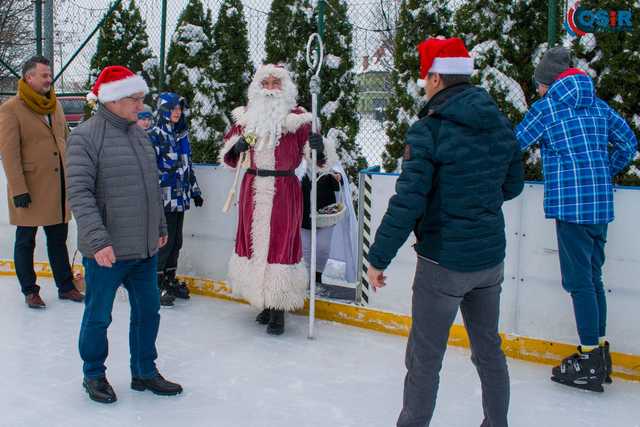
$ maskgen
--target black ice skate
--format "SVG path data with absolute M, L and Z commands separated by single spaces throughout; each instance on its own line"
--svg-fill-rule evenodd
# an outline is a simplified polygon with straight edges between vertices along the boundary
M 171 293 L 174 297 L 182 299 L 190 299 L 190 292 L 185 282 L 180 282 L 175 276 L 170 279 L 169 284 Z
M 553 368 L 551 380 L 558 383 L 572 387 L 597 392 L 603 392 L 604 389 L 602 385 L 605 378 L 605 363 L 603 354 L 604 350 L 599 347 L 589 352 L 583 353 L 578 346 L 578 352 L 569 357 L 564 359 L 559 366 Z
M 607 340 L 602 348 L 605 367 L 605 378 L 604 383 L 608 384 L 612 384 L 611 372 L 612 374 L 612 361 L 610 353 L 610 344 Z
M 164 276 L 159 276 L 158 284 L 159 288 L 160 296 L 160 305 L 163 307 L 174 307 L 175 296 L 172 295 L 169 283 L 167 277 L 163 275 Z

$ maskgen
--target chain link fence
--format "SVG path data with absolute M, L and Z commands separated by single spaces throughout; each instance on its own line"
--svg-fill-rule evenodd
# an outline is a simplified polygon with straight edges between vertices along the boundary
M 389 140 L 387 129 L 389 117 L 386 111 L 390 100 L 394 97 L 395 41 L 397 31 L 404 23 L 402 9 L 409 0 L 347 0 L 349 20 L 352 26 L 353 40 L 351 50 L 358 93 L 358 113 L 360 129 L 356 141 L 369 165 L 379 165 Z M 524 67 L 515 63 L 510 51 L 519 47 L 509 45 L 509 39 L 497 34 L 492 39 L 489 29 L 477 25 L 488 22 L 510 37 L 522 26 L 520 11 L 514 6 L 505 10 L 504 16 L 494 16 L 492 21 L 483 21 L 483 13 L 489 16 L 498 12 L 474 2 L 459 0 L 442 0 L 422 3 L 419 7 L 427 10 L 438 3 L 448 9 L 449 17 L 438 25 L 447 28 L 447 35 L 462 35 L 473 52 L 478 70 L 474 76 L 474 83 L 481 84 L 488 89 L 514 122 L 520 119 L 536 96 L 531 76 L 532 66 Z M 98 25 L 112 4 L 110 0 L 55 0 L 54 5 L 54 67 L 56 72 L 73 57 L 72 62 L 56 82 L 57 93 L 78 93 L 86 92 L 91 59 L 96 50 L 97 36 L 92 37 L 78 53 L 79 48 Z M 242 0 L 249 38 L 251 60 L 257 67 L 265 58 L 265 37 L 271 0 Z M 547 1 L 539 1 L 535 12 L 539 18 L 520 30 L 526 33 L 522 38 L 527 44 L 527 54 L 535 61 L 546 48 L 547 14 Z M 151 47 L 156 55 L 160 55 L 160 42 L 162 31 L 161 0 L 135 0 L 146 23 Z M 13 58 L 5 53 L 9 47 L 6 42 L 0 50 L 0 59 L 9 62 L 16 70 L 23 60 L 35 52 L 35 40 L 33 28 L 33 0 L 14 1 L 23 5 L 22 16 L 31 26 L 23 47 L 14 51 Z M 166 40 L 167 51 L 178 19 L 188 0 L 169 0 L 167 12 Z M 0 62 L 0 91 L 7 93 L 15 92 L 17 80 Z M 211 9 L 213 21 L 216 21 L 222 0 L 201 0 L 205 7 Z M 559 1 L 558 15 L 562 17 L 573 0 Z M 594 37 L 586 37 L 580 42 L 586 50 L 593 49 Z M 569 46 L 575 43 L 565 37 L 558 41 Z M 469 28 L 479 28 L 475 34 L 470 33 Z M 326 26 L 329 32 L 333 23 L 327 21 Z M 421 38 L 438 34 L 420 34 Z M 531 2 L 519 1 L 525 6 Z M 461 34 L 466 26 L 467 34 Z M 560 23 L 557 28 L 560 35 Z

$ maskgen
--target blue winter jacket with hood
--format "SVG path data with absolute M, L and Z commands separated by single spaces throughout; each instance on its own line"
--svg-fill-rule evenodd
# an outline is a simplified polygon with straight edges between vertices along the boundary
M 201 192 L 192 166 L 191 151 L 186 120 L 188 106 L 185 99 L 174 93 L 166 92 L 159 95 L 157 121 L 155 126 L 149 132 L 150 139 L 156 151 L 164 208 L 165 212 L 184 212 L 190 208 L 190 199 L 201 196 Z M 183 114 L 178 123 L 173 124 L 170 119 L 172 110 L 180 104 Z

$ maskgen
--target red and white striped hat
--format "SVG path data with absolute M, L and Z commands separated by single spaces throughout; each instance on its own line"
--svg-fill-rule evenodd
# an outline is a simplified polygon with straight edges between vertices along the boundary
M 474 63 L 467 50 L 463 41 L 459 38 L 434 38 L 432 37 L 420 43 L 417 47 L 420 59 L 420 78 L 418 82 L 419 87 L 424 87 L 426 83 L 426 78 L 429 73 L 461 75 L 471 75 L 474 70 Z
M 137 93 L 141 92 L 146 95 L 149 91 L 148 85 L 142 77 L 134 73 L 126 67 L 115 65 L 105 67 L 101 72 L 98 78 L 87 97 L 88 100 L 93 101 L 97 100 L 103 103 L 119 100 Z

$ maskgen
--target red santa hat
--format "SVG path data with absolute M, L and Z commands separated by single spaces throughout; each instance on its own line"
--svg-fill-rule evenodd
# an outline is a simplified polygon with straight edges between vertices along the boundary
M 137 93 L 143 92 L 146 95 L 149 91 L 147 84 L 141 76 L 137 75 L 125 66 L 106 66 L 101 72 L 91 91 L 87 96 L 88 101 L 93 101 L 97 100 L 103 103 L 119 100 Z
M 426 78 L 429 73 L 460 75 L 472 75 L 474 68 L 474 64 L 463 42 L 460 38 L 430 38 L 420 43 L 417 47 L 420 59 L 420 78 L 418 82 L 419 87 L 424 87 L 426 83 Z

